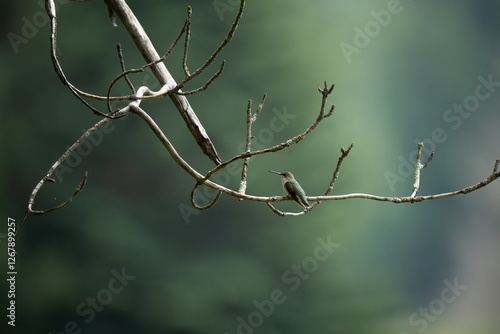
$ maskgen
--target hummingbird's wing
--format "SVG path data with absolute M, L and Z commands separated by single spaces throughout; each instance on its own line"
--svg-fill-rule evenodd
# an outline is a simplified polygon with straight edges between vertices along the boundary
M 291 182 L 286 182 L 284 185 L 284 187 L 287 193 L 292 197 L 294 201 L 302 207 L 305 208 L 309 206 L 309 202 L 308 204 L 304 197 L 304 199 L 300 198 L 290 183 Z

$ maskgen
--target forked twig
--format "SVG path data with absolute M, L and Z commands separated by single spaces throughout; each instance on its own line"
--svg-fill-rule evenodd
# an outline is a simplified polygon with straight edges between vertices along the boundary
M 99 128 L 111 120 L 111 118 L 103 118 L 92 127 L 87 130 L 79 139 L 72 144 L 52 166 L 38 183 L 35 187 L 30 195 L 27 208 L 26 213 L 16 228 L 16 233 L 29 214 L 42 215 L 62 208 L 71 202 L 76 195 L 78 195 L 85 185 L 87 177 L 87 171 L 82 180 L 68 200 L 52 209 L 44 210 L 37 210 L 33 209 L 36 197 L 39 191 L 46 182 L 54 183 L 55 181 L 52 177 L 54 172 L 65 160 L 73 152 L 93 133 Z M 120 114 L 116 116 L 121 116 Z
M 418 192 L 420 187 L 420 178 L 421 170 L 426 167 L 428 166 L 434 155 L 434 151 L 432 151 L 427 160 L 423 165 L 421 162 L 421 156 L 423 147 L 423 143 L 419 142 L 418 144 L 416 161 L 414 175 L 414 179 L 413 192 L 409 197 L 414 198 Z

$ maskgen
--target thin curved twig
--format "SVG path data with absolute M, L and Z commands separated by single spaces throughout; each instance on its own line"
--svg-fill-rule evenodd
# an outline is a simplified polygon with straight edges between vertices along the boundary
M 171 89 L 166 95 L 170 94 L 181 95 L 191 95 L 206 90 L 222 73 L 225 66 L 226 61 L 224 60 L 223 60 L 219 69 L 212 77 L 208 79 L 204 85 L 196 89 L 188 91 L 175 91 L 175 89 Z
M 209 66 L 210 66 L 220 53 L 233 38 L 236 30 L 243 14 L 245 4 L 245 0 L 241 0 L 238 12 L 228 33 L 217 49 L 213 53 L 200 67 L 191 74 L 186 76 L 185 79 L 180 82 L 174 87 L 173 86 L 172 91 L 177 91 L 181 89 L 191 80 L 200 74 Z
M 57 206 L 50 209 L 44 210 L 36 210 L 32 209 L 37 192 L 42 187 L 45 182 L 55 182 L 47 176 L 41 180 L 35 191 L 31 194 L 28 207 L 23 217 L 15 229 L 14 234 L 17 234 L 17 232 L 20 227 L 27 218 L 29 214 L 38 215 L 43 215 L 60 209 L 64 207 L 70 203 L 80 192 L 84 187 L 86 183 L 88 172 L 86 171 L 83 178 L 77 186 L 74 191 L 72 195 L 64 202 Z
M 117 46 L 117 51 L 120 63 L 120 65 L 122 72 L 125 72 L 126 70 L 122 49 L 120 43 L 117 43 L 116 48 Z M 133 95 L 134 94 L 136 93 L 136 90 L 134 86 L 127 75 L 125 75 L 124 79 L 131 90 Z M 109 102 L 109 93 L 107 97 L 108 99 Z M 108 111 L 110 111 L 110 108 L 108 108 Z
M 46 10 L 48 14 L 50 21 L 51 25 L 50 40 L 50 48 L 51 58 L 56 72 L 63 84 L 67 86 L 74 95 L 88 108 L 94 112 L 94 114 L 104 117 L 111 118 L 116 118 L 116 116 L 108 115 L 100 111 L 91 105 L 81 97 L 80 91 L 73 85 L 69 81 L 66 77 L 63 71 L 56 53 L 57 47 L 56 36 L 57 30 L 56 7 L 53 0 L 46 0 Z
M 69 204 L 72 200 L 84 187 L 87 177 L 87 173 L 86 171 L 84 177 L 80 183 L 75 189 L 74 193 L 72 195 L 67 201 L 56 207 L 48 210 L 37 210 L 33 209 L 36 197 L 39 191 L 46 182 L 54 183 L 55 181 L 52 177 L 54 172 L 65 160 L 69 155 L 73 152 L 93 133 L 99 128 L 111 120 L 111 118 L 103 118 L 90 128 L 61 155 L 38 183 L 35 187 L 30 195 L 26 212 L 27 212 L 16 228 L 16 232 L 29 214 L 40 215 L 57 210 Z M 122 115 L 120 112 L 118 116 Z M 121 113 L 125 114 L 125 111 Z
M 192 206 L 199 210 L 204 210 L 208 209 L 212 207 L 216 204 L 222 193 L 220 190 L 218 190 L 215 196 L 212 200 L 211 202 L 204 206 L 201 206 L 197 204 L 194 198 L 196 189 L 203 184 L 200 182 L 196 182 L 191 192 L 191 197 L 190 195 Z

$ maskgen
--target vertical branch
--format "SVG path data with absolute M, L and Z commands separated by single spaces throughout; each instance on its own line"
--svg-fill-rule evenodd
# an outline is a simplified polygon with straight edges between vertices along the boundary
M 188 6 L 187 18 L 186 19 L 186 25 L 185 23 L 186 29 L 185 38 L 184 51 L 182 63 L 185 75 L 190 77 L 190 73 L 187 64 L 187 57 L 189 46 L 190 32 L 191 18 L 192 10 L 191 6 Z
M 246 127 L 247 131 L 245 153 L 250 153 L 252 136 L 251 134 L 252 118 L 251 110 L 252 104 L 252 100 L 248 100 L 247 110 Z M 245 157 L 242 169 L 242 174 L 239 188 L 237 193 L 245 194 L 247 186 L 247 174 L 250 157 Z
M 253 138 L 251 129 L 253 124 L 256 120 L 263 107 L 267 94 L 264 94 L 262 100 L 253 116 L 251 112 L 252 102 L 251 100 L 248 101 L 247 110 L 246 128 L 247 128 L 246 144 L 245 153 L 248 154 L 251 152 L 251 142 Z M 247 177 L 248 167 L 249 161 L 251 157 L 249 156 L 244 159 L 242 171 L 242 175 L 238 192 L 240 194 L 245 194 L 246 189 L 247 185 Z
M 418 192 L 419 191 L 420 183 L 420 178 L 421 170 L 426 167 L 428 166 L 434 155 L 434 152 L 432 152 L 427 160 L 423 165 L 421 162 L 421 156 L 423 147 L 423 143 L 419 141 L 418 146 L 416 161 L 414 174 L 414 178 L 413 191 L 411 195 L 410 194 L 410 198 L 414 198 Z
M 120 61 L 120 65 L 122 72 L 126 72 L 126 68 L 125 66 L 124 59 L 122 51 L 121 45 L 119 42 L 116 46 L 117 48 L 118 56 Z M 125 80 L 132 92 L 132 94 L 136 94 L 136 90 L 129 78 L 128 75 L 125 75 L 124 78 Z M 109 101 L 109 95 L 107 100 Z

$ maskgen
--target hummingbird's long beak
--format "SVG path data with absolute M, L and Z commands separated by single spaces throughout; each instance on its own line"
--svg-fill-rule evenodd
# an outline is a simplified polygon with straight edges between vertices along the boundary
M 283 174 L 275 171 L 270 171 L 272 170 L 269 171 L 269 172 L 280 175 Z

